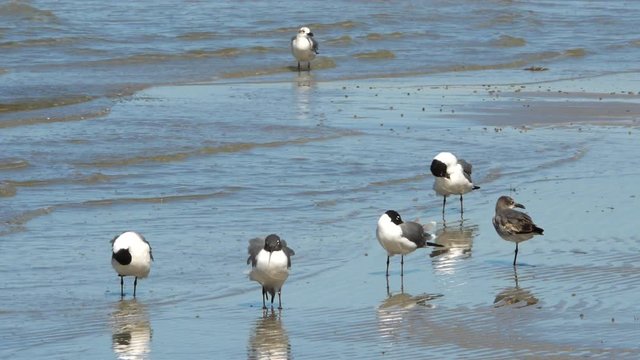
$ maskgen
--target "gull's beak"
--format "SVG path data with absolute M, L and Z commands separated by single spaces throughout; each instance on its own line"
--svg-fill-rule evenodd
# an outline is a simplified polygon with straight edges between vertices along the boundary
M 307 35 L 312 37 L 315 35 L 311 32 L 310 31 Z
M 514 203 L 514 207 L 525 209 L 525 206 L 519 203 Z

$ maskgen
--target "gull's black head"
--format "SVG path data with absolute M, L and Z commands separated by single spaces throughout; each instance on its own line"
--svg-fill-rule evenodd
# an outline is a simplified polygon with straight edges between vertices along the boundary
M 436 177 L 443 177 L 448 178 L 449 176 L 447 173 L 447 165 L 444 163 L 438 160 L 434 159 L 431 164 L 430 169 L 432 174 Z
M 112 259 L 115 259 L 119 264 L 124 265 L 128 265 L 131 263 L 132 259 L 131 253 L 130 253 L 129 249 L 120 249 L 116 252 L 112 252 Z
M 264 250 L 269 251 L 267 252 L 279 251 L 283 249 L 282 243 L 280 237 L 275 234 L 271 234 L 266 237 L 265 242 Z
M 391 219 L 391 220 L 394 224 L 399 225 L 403 223 L 403 222 L 399 213 L 394 210 L 389 210 L 384 213 Z

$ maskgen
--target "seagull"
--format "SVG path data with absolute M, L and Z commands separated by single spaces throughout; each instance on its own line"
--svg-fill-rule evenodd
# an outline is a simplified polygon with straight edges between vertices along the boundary
M 153 258 L 152 251 L 150 245 L 141 234 L 131 231 L 129 231 L 117 236 L 111 241 L 112 245 L 112 258 L 111 262 L 112 266 L 120 277 L 121 293 L 121 297 L 125 297 L 123 289 L 125 276 L 135 276 L 133 297 L 136 297 L 137 278 L 144 278 L 148 276 Z
M 524 209 L 524 206 L 515 202 L 510 196 L 502 196 L 496 201 L 495 215 L 493 218 L 493 225 L 498 234 L 505 240 L 517 243 L 516 244 L 513 266 L 516 266 L 516 261 L 518 253 L 518 243 L 531 239 L 535 235 L 543 235 L 543 229 L 534 224 L 530 216 L 525 213 L 515 210 L 516 207 Z
M 289 269 L 291 266 L 291 256 L 295 255 L 294 251 L 288 247 L 285 241 L 275 234 L 269 234 L 266 239 L 260 238 L 255 238 L 250 240 L 248 250 L 249 256 L 247 260 L 247 264 L 251 263 L 252 267 L 249 277 L 251 280 L 259 282 L 262 286 L 263 309 L 267 309 L 265 299 L 270 295 L 272 308 L 276 291 L 278 293 L 279 301 L 278 309 L 282 309 L 281 302 L 281 289 L 289 274 Z
M 464 160 L 456 158 L 452 153 L 446 152 L 441 152 L 433 158 L 430 168 L 431 172 L 435 177 L 435 181 L 433 187 L 436 193 L 443 196 L 443 204 L 442 213 L 444 218 L 446 200 L 448 195 L 460 195 L 461 215 L 463 212 L 463 195 L 473 190 L 481 188 L 474 185 L 471 179 L 472 165 Z
M 310 71 L 310 63 L 315 57 L 318 52 L 318 43 L 313 37 L 314 35 L 308 27 L 301 27 L 298 31 L 296 36 L 292 37 L 291 42 L 291 50 L 293 55 L 296 59 L 298 63 L 298 72 L 302 71 L 301 70 L 300 62 L 307 62 L 308 66 L 308 71 Z
M 442 247 L 442 245 L 437 244 L 427 241 L 436 238 L 425 231 L 425 226 L 416 222 L 404 222 L 398 212 L 394 210 L 388 210 L 379 218 L 376 233 L 378 240 L 383 248 L 387 251 L 386 276 L 389 277 L 389 258 L 397 254 L 401 254 L 401 276 L 403 276 L 404 255 L 408 254 L 419 248 L 423 248 L 427 246 L 433 246 Z

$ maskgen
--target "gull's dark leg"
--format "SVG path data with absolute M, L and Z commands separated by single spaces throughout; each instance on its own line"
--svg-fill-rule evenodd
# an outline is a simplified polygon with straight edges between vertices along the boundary
M 301 70 L 300 62 L 298 60 L 298 65 L 297 69 L 298 67 L 298 72 L 302 71 Z
M 310 62 L 308 62 L 308 69 L 309 73 L 311 69 L 310 65 Z
M 514 268 L 516 265 L 516 261 L 518 253 L 518 243 L 516 243 L 516 247 L 515 252 L 513 264 Z
M 388 296 L 391 296 L 390 292 L 389 279 L 387 275 L 386 280 L 386 284 L 387 292 Z
M 124 296 L 123 287 L 124 279 L 123 281 L 124 277 L 123 275 L 120 275 L 121 280 L 120 278 L 121 292 L 121 298 L 125 297 Z
M 275 297 L 275 289 L 272 293 L 270 290 L 271 300 L 271 307 L 273 310 L 273 305 Z
M 442 209 L 443 219 L 444 217 L 445 212 L 446 200 L 446 196 L 443 196 L 443 205 Z
M 263 286 L 262 288 L 262 294 L 263 306 L 263 310 L 266 310 L 267 309 L 265 300 L 266 294 L 266 290 Z
M 278 290 L 279 304 L 278 309 L 280 310 L 282 309 L 281 302 L 281 289 Z
M 133 296 L 135 299 L 136 295 L 137 279 L 139 278 L 135 277 L 134 284 L 134 289 Z
M 388 273 L 390 260 L 389 256 L 387 256 L 386 269 L 386 274 L 387 278 L 389 275 L 389 271 Z
M 405 256 L 401 255 L 401 277 L 403 277 L 403 271 L 404 257 Z
M 464 196 L 460 195 L 460 203 L 461 215 L 464 212 L 463 207 L 463 197 Z

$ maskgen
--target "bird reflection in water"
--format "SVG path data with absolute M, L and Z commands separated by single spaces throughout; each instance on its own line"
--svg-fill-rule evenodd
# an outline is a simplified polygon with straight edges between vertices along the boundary
M 252 360 L 265 359 L 269 359 L 273 360 L 280 359 L 288 359 L 292 358 L 291 353 L 291 348 L 288 335 L 282 324 L 281 315 L 280 311 L 275 312 L 272 308 L 271 310 L 264 310 L 262 317 L 256 321 L 255 328 L 249 340 L 248 359 Z
M 494 306 L 496 307 L 511 306 L 516 308 L 520 308 L 535 305 L 540 301 L 530 291 L 523 288 L 520 288 L 518 278 L 517 268 L 514 267 L 514 275 L 515 287 L 508 287 L 498 293 L 494 300 Z
M 145 359 L 149 358 L 150 348 L 150 343 L 152 335 L 152 330 L 148 314 L 144 305 L 135 299 L 123 300 L 118 302 L 116 308 L 111 317 L 112 323 L 112 345 L 114 353 L 118 359 Z
M 445 246 L 441 248 L 434 248 L 430 254 L 430 258 L 434 258 L 433 265 L 437 272 L 443 274 L 455 273 L 455 265 L 461 260 L 471 257 L 471 252 L 474 238 L 478 229 L 478 225 L 464 225 L 461 221 L 458 225 L 446 226 L 436 232 L 436 243 Z
M 315 84 L 314 77 L 311 73 L 298 74 L 293 84 L 295 89 L 296 115 L 297 120 L 309 120 L 312 116 L 311 112 L 312 92 Z
M 380 335 L 384 340 L 394 341 L 394 339 L 401 338 L 413 332 L 412 328 L 414 323 L 411 319 L 411 314 L 415 311 L 420 311 L 420 309 L 430 309 L 436 306 L 429 301 L 442 297 L 442 294 L 422 294 L 415 296 L 409 294 L 402 291 L 396 294 L 387 293 L 387 298 L 381 303 L 377 309 L 378 326 Z

